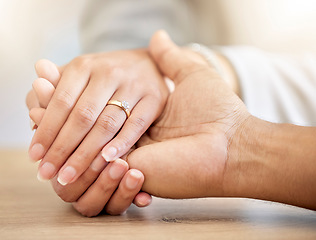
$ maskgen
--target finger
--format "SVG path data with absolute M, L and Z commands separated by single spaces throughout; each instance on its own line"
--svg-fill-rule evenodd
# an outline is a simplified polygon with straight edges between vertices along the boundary
M 107 105 L 96 121 L 96 122 L 88 134 L 81 140 L 83 138 L 78 138 L 78 143 L 72 146 L 75 151 L 67 161 L 65 162 L 67 158 L 62 158 L 63 153 L 59 153 L 54 158 L 56 166 L 57 167 L 64 163 L 58 174 L 58 180 L 61 184 L 65 185 L 76 180 L 86 169 L 88 167 L 95 156 L 117 133 L 120 130 L 126 119 L 126 114 L 120 107 L 113 105 Z M 64 133 L 64 128 L 66 132 L 67 122 L 62 130 L 60 135 L 64 134 L 64 139 L 62 140 L 58 137 L 52 147 L 52 150 L 59 143 L 64 145 L 64 141 L 69 141 L 76 143 L 75 135 L 71 132 L 82 132 L 82 129 L 76 129 L 76 119 L 74 119 L 73 123 L 70 115 L 68 132 Z M 122 96 L 128 96 L 129 93 L 123 89 L 124 90 L 118 90 L 112 97 L 112 99 L 122 99 Z M 133 100 L 129 100 L 132 108 L 137 102 L 140 96 L 134 95 Z M 94 105 L 102 106 L 108 101 L 105 99 L 101 99 L 100 103 L 95 103 Z M 88 93 L 87 96 L 95 96 L 102 95 L 102 93 L 94 94 Z M 99 89 L 101 87 L 97 86 L 95 87 Z M 96 96 L 93 100 L 97 100 Z M 76 149 L 80 142 L 80 146 Z M 48 156 L 51 150 L 49 150 Z
M 160 69 L 163 73 L 177 84 L 185 79 L 191 74 L 207 67 L 207 63 L 200 58 L 188 58 L 186 52 L 173 43 L 168 34 L 164 31 L 160 30 L 154 34 L 150 42 L 149 50 L 151 55 L 157 64 Z M 191 64 L 195 62 L 197 64 Z
M 161 112 L 162 107 L 157 99 L 151 96 L 147 96 L 140 100 L 133 110 L 131 115 L 126 121 L 124 125 L 121 130 L 116 137 L 105 146 L 102 151 L 102 155 L 106 161 L 112 161 L 121 156 L 125 154 L 137 141 L 148 128 L 153 121 L 158 117 L 157 114 Z
M 120 128 L 125 120 L 125 116 L 119 111 L 117 111 L 121 119 L 113 119 L 111 113 L 101 114 L 105 106 L 109 99 L 118 87 L 114 84 L 110 85 L 104 84 L 103 77 L 93 76 L 88 85 L 80 97 L 74 108 L 52 144 L 46 154 L 39 166 L 39 173 L 42 179 L 51 179 L 60 169 L 61 171 L 58 177 L 59 182 L 65 185 L 77 179 L 86 169 L 101 150 L 105 143 L 112 138 Z M 49 168 L 41 167 L 49 165 Z M 69 157 L 67 164 L 64 164 Z M 97 131 L 93 131 L 94 127 Z M 113 130 L 116 132 L 108 132 Z M 98 134 L 95 136 L 95 132 Z
M 218 152 L 225 153 L 226 150 L 221 141 L 211 146 L 207 145 L 209 139 L 201 135 L 201 137 L 197 136 L 191 136 L 174 139 L 139 147 L 128 156 L 128 163 L 131 168 L 139 169 L 144 174 L 146 181 L 144 182 L 142 190 L 150 194 L 161 197 L 174 198 L 182 198 L 201 197 L 205 196 L 205 188 L 214 188 L 214 192 L 220 188 L 221 184 L 218 180 L 213 182 L 210 176 L 220 172 L 221 163 L 217 164 L 209 159 L 209 156 L 216 156 Z
M 125 120 L 125 113 L 117 107 L 113 106 L 108 106 L 101 114 L 97 120 L 92 130 L 91 130 L 71 156 L 66 161 L 59 157 L 57 163 L 55 158 L 55 164 L 57 167 L 62 165 L 64 161 L 65 163 L 61 168 L 58 173 L 58 180 L 60 184 L 64 185 L 64 186 L 77 180 L 80 176 L 87 168 L 91 163 L 93 159 L 101 150 L 106 143 L 110 141 L 113 137 L 119 130 L 123 124 Z
M 89 168 L 74 182 L 69 184 L 65 186 L 61 185 L 57 180 L 57 176 L 51 180 L 52 185 L 55 191 L 60 198 L 67 202 L 74 202 L 78 200 L 84 193 L 95 181 L 108 164 L 101 156 L 101 154 L 99 154 L 93 161 Z
M 39 102 L 37 98 L 36 94 L 33 89 L 29 91 L 26 98 L 26 104 L 29 110 L 31 110 L 31 109 L 36 107 L 40 107 Z
M 44 115 L 45 111 L 45 109 L 43 108 L 37 107 L 39 108 L 32 108 L 29 113 L 29 114 L 31 121 L 31 130 L 37 129 L 37 128 L 39 125 Z
M 76 102 L 81 94 L 85 88 L 89 79 L 90 74 L 88 69 L 83 67 L 80 69 L 80 65 L 78 64 L 64 71 L 62 78 L 59 83 L 57 87 L 45 114 L 42 120 L 41 124 L 38 128 L 34 136 L 30 145 L 29 152 L 30 158 L 36 161 L 42 159 L 48 149 L 52 143 L 55 139 L 62 126 L 63 126 Z M 51 164 L 50 171 L 54 168 Z
M 144 177 L 142 173 L 139 171 L 135 169 L 130 169 L 125 175 L 123 179 L 122 179 L 118 188 L 108 202 L 105 207 L 105 211 L 110 214 L 113 215 L 118 215 L 124 213 L 127 209 L 132 203 L 136 195 L 140 190 L 144 181 Z
M 37 78 L 32 84 L 34 91 L 35 92 L 41 108 L 47 108 L 48 104 L 50 101 L 54 93 L 55 89 L 53 85 L 47 80 L 43 78 Z
M 145 192 L 139 192 L 135 197 L 133 201 L 134 204 L 139 207 L 146 207 L 150 205 L 152 201 L 152 199 L 151 195 Z
M 138 192 L 133 201 L 134 204 L 139 207 L 146 207 L 150 205 L 152 201 L 152 199 L 151 195 L 145 192 Z M 124 160 L 126 161 L 129 154 L 137 148 L 135 146 L 131 146 L 133 147 L 125 154 L 120 158 Z M 104 160 L 103 157 L 102 159 Z
M 128 164 L 124 160 L 118 159 L 107 166 L 99 176 L 98 178 L 80 198 L 77 202 L 73 203 L 74 208 L 79 212 L 85 216 L 89 217 L 98 215 L 103 209 L 106 204 L 116 189 L 125 173 L 127 172 L 128 168 Z
M 28 92 L 26 99 L 26 103 L 29 110 L 30 122 L 30 128 L 33 132 L 34 129 L 37 129 L 38 124 L 37 118 L 37 114 L 35 114 L 35 116 L 32 116 L 31 111 L 32 113 L 32 110 L 40 107 L 38 99 L 33 89 L 32 90 Z M 32 118 L 34 117 L 34 119 Z
M 42 59 L 38 61 L 37 61 L 35 65 L 35 70 L 39 78 L 43 78 L 46 79 L 56 88 L 60 79 L 61 73 L 63 71 L 63 67 L 58 68 L 54 63 L 46 59 Z

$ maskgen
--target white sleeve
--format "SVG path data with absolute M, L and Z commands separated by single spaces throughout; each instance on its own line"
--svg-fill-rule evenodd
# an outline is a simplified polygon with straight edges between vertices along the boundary
M 136 48 L 148 46 L 150 38 L 155 31 L 161 29 L 165 29 L 178 44 L 184 44 L 192 41 L 191 37 L 192 33 L 193 15 L 189 5 L 190 1 L 182 0 L 161 0 L 157 1 L 151 0 L 94 0 L 88 1 L 83 11 L 80 27 L 80 36 L 82 49 L 83 53 L 95 52 Z
M 256 48 L 248 47 L 224 47 L 219 50 L 228 58 L 235 70 L 239 80 L 242 98 L 251 114 L 268 121 L 283 123 L 291 123 L 306 126 L 316 126 L 316 56 L 312 54 L 306 54 L 299 56 L 294 56 L 273 54 L 265 52 Z

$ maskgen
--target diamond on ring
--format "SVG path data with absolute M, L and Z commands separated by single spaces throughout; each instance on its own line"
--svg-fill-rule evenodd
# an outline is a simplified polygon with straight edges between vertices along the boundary
M 129 109 L 129 103 L 126 101 L 122 101 L 121 104 L 123 108 L 128 109 Z
M 126 101 L 110 100 L 109 100 L 107 104 L 108 105 L 113 105 L 121 108 L 125 113 L 127 118 L 130 116 L 129 103 Z

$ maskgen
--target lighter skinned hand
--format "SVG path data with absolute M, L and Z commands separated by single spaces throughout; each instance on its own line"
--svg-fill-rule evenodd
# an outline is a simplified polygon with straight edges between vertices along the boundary
M 132 202 L 139 207 L 147 207 L 151 202 L 151 196 L 143 192 L 139 192 L 143 182 L 144 178 L 141 172 L 134 169 L 129 170 L 126 162 L 120 160 L 107 166 L 107 164 L 99 153 L 87 170 L 73 183 L 66 186 L 60 185 L 57 181 L 57 176 L 51 181 L 55 191 L 64 201 L 73 203 L 77 211 L 86 216 L 96 216 L 104 209 L 106 213 L 114 215 L 121 214 L 126 211 Z M 31 128 L 36 129 L 43 117 L 46 108 L 54 92 L 59 80 L 63 67 L 58 67 L 50 61 L 44 59 L 37 62 L 35 66 L 36 72 L 39 78 L 34 81 L 33 88 L 27 96 L 26 102 L 30 112 L 30 117 L 32 120 Z M 101 196 L 97 199 L 93 198 L 93 189 L 97 189 Z M 121 171 L 121 177 L 115 178 L 110 172 Z M 93 208 L 86 207 L 91 205 L 88 201 L 94 201 Z M 100 188 L 100 183 L 107 183 L 107 186 Z M 86 192 L 85 196 L 89 196 L 89 198 L 85 197 L 80 197 Z M 90 187 L 89 191 L 86 190 Z
M 145 50 L 135 50 L 80 56 L 63 67 L 62 74 L 41 121 L 30 145 L 30 157 L 34 160 L 42 160 L 39 166 L 38 178 L 43 179 L 50 179 L 58 173 L 58 181 L 63 185 L 74 182 L 83 173 L 102 150 L 102 155 L 107 161 L 111 161 L 125 154 L 134 144 L 154 120 L 160 115 L 168 95 L 168 90 L 160 74 Z M 127 115 L 120 107 L 106 104 L 110 100 L 126 101 L 130 104 L 131 115 L 127 120 Z

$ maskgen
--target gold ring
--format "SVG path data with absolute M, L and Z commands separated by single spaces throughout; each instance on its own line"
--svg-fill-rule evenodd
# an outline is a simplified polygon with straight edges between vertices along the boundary
M 130 115 L 129 104 L 127 101 L 110 100 L 109 100 L 107 104 L 108 105 L 114 105 L 120 107 L 125 113 L 128 119 Z

